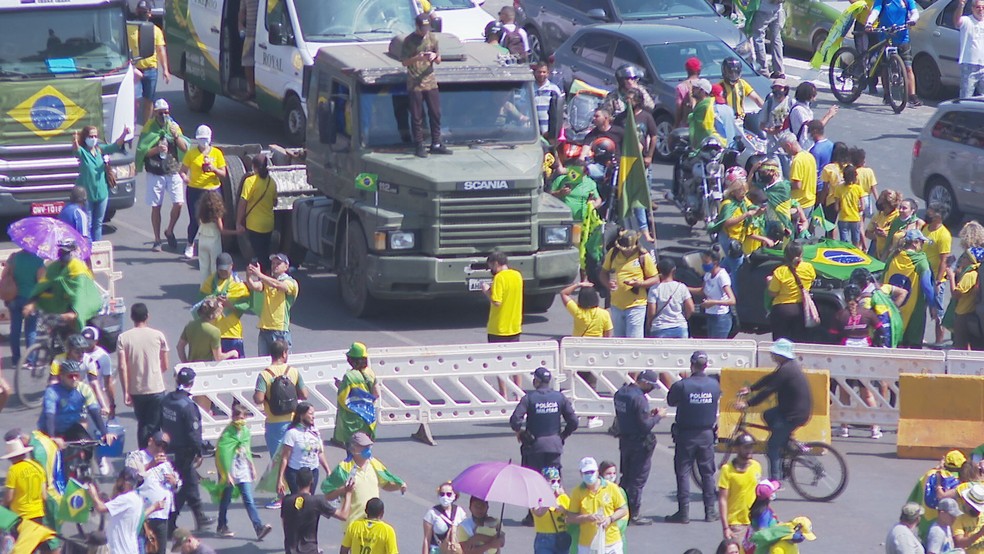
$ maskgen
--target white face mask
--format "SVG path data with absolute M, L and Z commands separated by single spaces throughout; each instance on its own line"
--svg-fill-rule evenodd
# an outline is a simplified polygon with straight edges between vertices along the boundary
M 85 142 L 86 146 L 89 148 L 94 148 L 98 143 L 98 138 L 94 137 L 86 137 Z
M 210 139 L 206 138 L 201 138 L 197 139 L 199 149 L 204 150 L 208 148 L 210 144 Z
M 449 507 L 453 504 L 454 500 L 454 496 L 446 496 L 442 495 L 441 497 L 440 495 L 440 503 L 444 508 Z

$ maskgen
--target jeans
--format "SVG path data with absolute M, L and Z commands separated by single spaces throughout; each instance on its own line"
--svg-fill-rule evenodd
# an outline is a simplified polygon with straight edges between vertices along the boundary
M 236 351 L 239 355 L 239 359 L 245 358 L 244 344 L 243 339 L 231 338 L 220 338 L 222 352 Z
M 263 526 L 262 522 L 257 511 L 253 495 L 253 482 L 243 482 L 235 485 L 240 491 L 245 509 L 255 531 L 259 531 Z M 223 490 L 219 506 L 219 510 L 217 526 L 220 529 L 228 526 L 227 511 L 232 501 L 233 487 L 227 485 Z
M 292 345 L 291 337 L 291 333 L 289 330 L 285 331 L 279 331 L 263 329 L 260 329 L 258 335 L 258 356 L 262 357 L 270 355 L 270 347 L 275 340 L 284 340 L 287 344 L 289 350 Z
M 636 338 L 643 338 L 646 312 L 646 304 L 625 309 L 618 308 L 614 306 L 610 308 L 613 324 L 613 336 L 617 337 Z
M 959 64 L 961 74 L 960 97 L 965 98 L 976 96 L 980 93 L 984 93 L 984 66 L 973 64 Z
M 151 101 L 153 101 L 156 90 L 158 75 L 158 69 L 156 68 L 141 69 L 143 75 L 140 80 L 141 90 L 141 98 Z
M 685 339 L 689 338 L 689 331 L 688 327 L 672 327 L 674 328 L 658 329 L 651 329 L 651 336 L 654 338 L 678 338 Z
M 283 440 L 285 434 L 289 427 L 291 422 L 289 420 L 284 422 L 266 423 L 265 426 L 264 439 L 269 454 L 272 460 L 277 450 L 280 446 Z
M 637 230 L 644 233 L 648 231 L 649 224 L 647 210 L 645 207 L 638 206 L 632 208 L 633 217 L 631 221 L 630 228 Z
M 133 408 L 137 426 L 138 446 L 142 449 L 146 448 L 149 437 L 160 429 L 161 406 L 164 395 L 163 391 L 162 393 L 158 393 L 141 395 L 132 395 Z
M 756 70 L 766 70 L 766 40 L 770 41 L 772 59 L 771 68 L 773 72 L 784 73 L 783 64 L 783 46 L 782 31 L 785 21 L 785 13 L 783 8 L 780 6 L 774 11 L 768 7 L 759 10 L 754 13 L 751 25 L 753 34 L 754 56 Z M 766 5 L 772 2 L 765 0 Z
M 844 222 L 838 221 L 837 225 L 838 227 L 839 239 L 844 242 L 848 242 L 856 245 L 860 244 L 861 234 L 861 222 Z
M 566 532 L 559 532 L 557 533 L 536 533 L 533 545 L 533 554 L 568 554 L 573 536 Z
M 22 313 L 23 307 L 27 303 L 27 299 L 19 296 L 7 304 L 8 309 L 10 313 L 10 332 L 9 341 L 12 358 L 15 368 L 21 357 L 20 340 L 22 331 L 23 330 L 25 341 L 25 347 L 28 348 L 36 341 L 38 316 L 35 314 L 24 319 Z
M 707 332 L 708 338 L 717 338 L 728 339 L 730 333 L 733 321 L 730 312 L 723 314 L 706 314 L 707 328 Z
M 209 191 L 197 188 L 187 187 L 186 194 L 186 204 L 189 216 L 189 223 L 187 228 L 188 242 L 189 246 L 193 244 L 198 232 L 199 227 L 199 223 L 197 215 L 197 202 Z
M 151 533 L 155 535 L 158 544 L 163 551 L 166 547 L 168 539 L 168 519 L 155 519 L 147 518 L 145 521 Z
M 108 197 L 101 201 L 95 202 L 89 201 L 87 205 L 87 211 L 90 218 L 91 226 L 90 236 L 92 241 L 97 241 L 102 239 L 103 223 L 108 203 Z
M 767 456 L 769 463 L 769 474 L 771 480 L 782 481 L 782 454 L 794 431 L 798 426 L 787 420 L 776 406 L 763 412 L 763 418 L 771 432 L 767 442 Z
M 299 490 L 296 479 L 299 469 L 295 469 L 287 467 L 284 473 L 284 480 L 289 490 L 290 494 L 296 494 Z M 319 478 L 319 468 L 312 469 L 313 478 L 311 488 L 312 491 L 318 491 L 317 487 Z

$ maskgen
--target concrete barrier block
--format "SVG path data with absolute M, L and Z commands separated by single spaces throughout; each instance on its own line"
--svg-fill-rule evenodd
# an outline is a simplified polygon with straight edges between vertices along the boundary
M 900 379 L 900 417 L 897 441 L 897 455 L 902 458 L 937 459 L 950 449 L 971 450 L 984 442 L 984 376 L 970 375 L 933 375 L 901 374 Z

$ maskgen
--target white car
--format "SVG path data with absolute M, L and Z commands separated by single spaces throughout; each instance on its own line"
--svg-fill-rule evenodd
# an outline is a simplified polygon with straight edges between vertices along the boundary
M 945 88 L 952 87 L 960 88 L 960 71 L 957 63 L 959 51 L 959 30 L 953 26 L 953 14 L 960 0 L 938 0 L 922 12 L 916 24 L 910 31 L 910 39 L 914 56 L 913 69 L 916 80 L 917 94 L 922 97 L 931 98 L 938 98 L 943 95 Z M 964 13 L 969 15 L 971 2 L 967 2 Z
M 487 24 L 496 19 L 481 7 L 486 0 L 430 0 L 431 7 L 440 18 L 442 22 L 441 32 L 453 34 L 463 41 L 484 41 L 484 31 Z M 423 10 L 421 3 L 415 1 L 413 4 L 418 14 Z

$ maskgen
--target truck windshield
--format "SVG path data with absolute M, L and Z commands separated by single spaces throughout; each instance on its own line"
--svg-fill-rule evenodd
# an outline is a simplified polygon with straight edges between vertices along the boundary
M 0 77 L 18 77 L 59 74 L 100 73 L 119 69 L 125 66 L 129 59 L 123 11 L 119 4 L 66 9 L 52 5 L 37 4 L 34 10 L 8 11 L 0 18 Z
M 537 137 L 537 120 L 532 100 L 532 85 L 526 82 L 510 82 L 484 83 L 444 83 L 440 85 L 442 139 L 447 143 L 458 144 L 493 142 L 517 143 L 534 141 Z M 396 86 L 367 86 L 361 91 L 360 116 L 362 143 L 368 147 L 382 147 L 406 144 L 401 135 L 409 139 L 409 98 L 404 85 Z
M 414 15 L 410 0 L 294 0 L 294 4 L 305 41 L 318 42 L 328 42 L 374 40 L 384 36 L 399 34 L 404 35 L 414 31 Z

